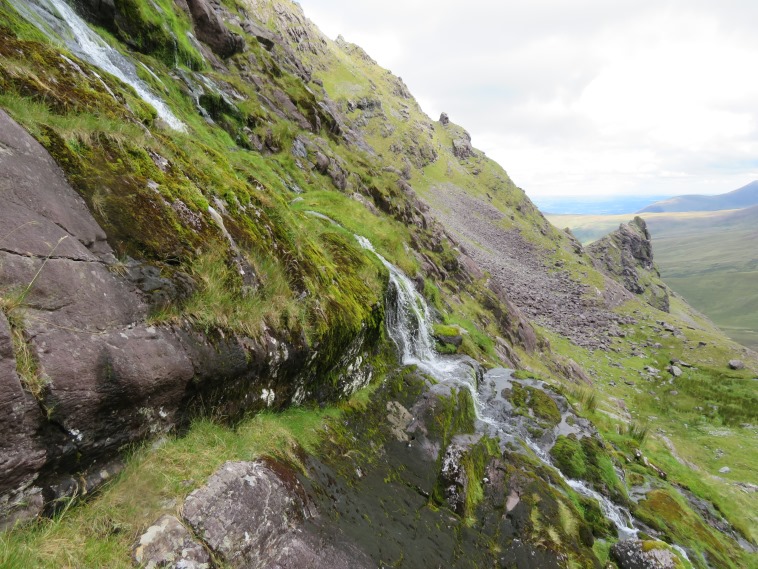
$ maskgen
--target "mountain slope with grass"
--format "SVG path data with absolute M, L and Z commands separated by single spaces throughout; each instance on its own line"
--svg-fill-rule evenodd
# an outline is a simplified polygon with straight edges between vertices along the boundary
M 758 346 L 758 317 L 756 267 L 758 260 L 754 245 L 758 220 L 758 206 L 735 210 L 699 212 L 641 213 L 651 233 L 656 262 L 662 277 L 672 290 L 684 297 L 689 303 L 711 319 L 731 337 L 740 343 L 755 350 Z M 628 220 L 628 215 L 608 216 L 548 216 L 552 223 L 570 227 L 573 234 L 585 244 L 599 239 L 609 231 Z
M 329 40 L 290 0 L 126 0 L 118 1 L 0 0 L 0 431 L 5 435 L 0 446 L 0 565 L 10 567 L 251 566 L 376 566 L 629 567 L 627 555 L 663 558 L 670 567 L 747 567 L 756 562 L 756 360 L 676 297 L 664 313 L 595 262 L 572 235 L 554 228 L 499 166 L 474 147 L 470 134 L 443 114 L 436 122 L 425 115 L 403 82 L 345 39 Z

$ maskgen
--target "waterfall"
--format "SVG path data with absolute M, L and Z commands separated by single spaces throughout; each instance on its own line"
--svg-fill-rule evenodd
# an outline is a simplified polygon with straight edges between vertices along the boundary
M 474 360 L 466 356 L 442 356 L 435 351 L 432 333 L 432 320 L 430 310 L 424 298 L 416 291 L 412 282 L 402 271 L 376 252 L 370 241 L 363 236 L 355 235 L 356 240 L 363 248 L 372 252 L 389 271 L 389 288 L 385 311 L 386 330 L 398 349 L 404 365 L 415 365 L 439 381 L 449 383 L 466 389 L 471 393 L 477 415 L 481 419 L 481 406 L 477 392 L 477 377 L 479 366 Z
M 385 320 L 388 334 L 396 345 L 404 365 L 415 365 L 442 383 L 449 383 L 468 389 L 472 394 L 478 421 L 477 431 L 486 433 L 492 436 L 507 436 L 524 440 L 542 462 L 554 468 L 568 486 L 581 495 L 597 501 L 604 516 L 614 524 L 621 540 L 636 538 L 638 531 L 634 526 L 632 516 L 627 509 L 616 504 L 581 481 L 567 478 L 553 465 L 550 455 L 526 433 L 517 433 L 497 412 L 497 406 L 488 405 L 483 392 L 487 390 L 484 383 L 491 382 L 494 387 L 489 399 L 503 401 L 502 390 L 512 379 L 511 370 L 496 368 L 487 373 L 481 391 L 478 387 L 475 370 L 476 362 L 465 356 L 446 356 L 438 354 L 434 348 L 430 311 L 425 299 L 416 291 L 412 282 L 402 271 L 376 252 L 370 241 L 364 237 L 355 234 L 356 241 L 365 249 L 375 254 L 389 272 L 389 286 Z M 674 546 L 679 551 L 686 556 L 684 549 Z
M 71 51 L 84 60 L 119 79 L 132 87 L 143 100 L 155 108 L 159 117 L 171 128 L 182 132 L 186 132 L 186 125 L 176 117 L 165 103 L 159 97 L 152 93 L 148 86 L 138 77 L 136 69 L 133 63 L 109 45 L 86 24 L 64 0 L 9 0 L 20 14 L 52 39 L 63 42 Z

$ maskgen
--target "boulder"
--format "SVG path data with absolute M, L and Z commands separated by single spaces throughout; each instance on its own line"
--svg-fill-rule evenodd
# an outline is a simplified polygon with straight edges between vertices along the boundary
M 620 569 L 675 569 L 681 566 L 676 556 L 665 543 L 656 541 L 627 540 L 617 542 L 611 549 L 611 556 L 618 564 Z
M 680 377 L 682 375 L 682 371 L 678 366 L 674 365 L 670 365 L 667 369 L 668 369 L 669 373 L 676 378 Z
M 212 565 L 212 560 L 208 552 L 176 517 L 169 515 L 164 515 L 146 530 L 135 547 L 134 558 L 139 567 L 147 569 L 167 568 L 186 569 L 209 569 Z
M 448 125 L 450 122 L 449 116 L 444 112 L 442 112 L 440 116 L 439 122 L 444 126 Z
M 189 495 L 183 507 L 184 518 L 201 538 L 225 563 L 234 568 L 263 567 L 330 567 L 335 569 L 366 568 L 375 566 L 366 556 L 341 536 L 325 535 L 306 522 L 315 520 L 317 514 L 304 489 L 292 471 L 277 462 L 260 460 L 253 462 L 227 462 L 208 480 L 207 484 Z
M 728 367 L 733 370 L 741 370 L 745 368 L 745 364 L 741 360 L 735 359 L 728 361 Z

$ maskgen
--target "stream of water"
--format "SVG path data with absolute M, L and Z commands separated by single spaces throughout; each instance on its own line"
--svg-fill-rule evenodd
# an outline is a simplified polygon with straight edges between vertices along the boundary
M 434 348 L 430 310 L 424 299 L 416 290 L 411 280 L 399 269 L 376 252 L 369 240 L 364 237 L 356 235 L 357 242 L 364 248 L 374 253 L 389 271 L 390 279 L 386 312 L 386 322 L 388 334 L 397 346 L 405 365 L 415 365 L 441 382 L 450 382 L 469 389 L 473 396 L 481 430 L 493 435 L 506 435 L 523 439 L 539 458 L 548 465 L 553 466 L 548 453 L 538 443 L 522 433 L 513 433 L 510 425 L 500 419 L 496 413 L 490 412 L 493 407 L 482 400 L 477 383 L 476 363 L 468 357 L 439 355 Z M 566 478 L 556 469 L 570 487 L 580 494 L 598 501 L 602 512 L 616 527 L 622 540 L 636 537 L 638 530 L 633 526 L 630 512 L 589 487 L 584 482 Z M 511 379 L 511 370 L 499 369 L 488 372 L 487 377 L 497 387 L 497 379 Z M 497 397 L 501 397 L 500 390 L 496 387 Z
M 120 53 L 109 45 L 82 20 L 64 0 L 9 0 L 23 17 L 33 24 L 55 42 L 61 42 L 76 55 L 100 69 L 116 77 L 133 88 L 144 101 L 154 107 L 159 117 L 172 129 L 184 132 L 187 127 L 172 112 L 162 99 L 156 96 L 138 76 L 134 64 Z

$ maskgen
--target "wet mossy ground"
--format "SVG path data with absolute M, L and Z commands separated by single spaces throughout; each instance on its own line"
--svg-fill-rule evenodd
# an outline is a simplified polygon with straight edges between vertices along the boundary
M 596 504 L 586 503 L 563 484 L 560 477 L 548 467 L 518 451 L 502 453 L 496 440 L 486 438 L 474 439 L 461 455 L 460 464 L 467 480 L 463 512 L 456 514 L 447 504 L 439 486 L 440 458 L 454 437 L 459 442 L 470 437 L 473 409 L 466 391 L 453 391 L 447 396 L 431 394 L 425 379 L 409 368 L 389 377 L 373 395 L 365 409 L 357 409 L 328 426 L 323 442 L 308 468 L 305 483 L 316 497 L 320 511 L 329 513 L 339 528 L 382 566 L 403 567 L 601 567 L 592 550 L 594 535 L 612 535 Z M 399 437 L 387 416 L 400 406 L 411 411 L 423 400 L 422 408 L 434 411 L 414 418 L 427 428 L 408 431 L 408 439 Z M 517 506 L 506 505 L 510 495 L 520 496 Z

